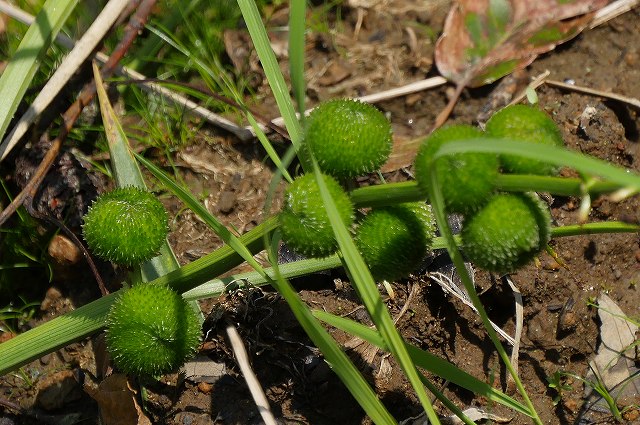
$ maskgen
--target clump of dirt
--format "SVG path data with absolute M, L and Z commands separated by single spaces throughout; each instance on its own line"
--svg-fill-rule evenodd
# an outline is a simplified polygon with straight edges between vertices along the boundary
M 209 381 L 173 376 L 148 388 L 147 410 L 155 423 L 179 424 L 190 423 L 250 424 L 262 422 L 225 338 L 224 328 L 229 322 L 237 327 L 248 349 L 252 364 L 277 417 L 284 423 L 333 424 L 371 423 L 313 346 L 279 295 L 267 288 L 240 290 L 202 303 L 203 311 L 210 312 L 201 354 L 225 367 L 223 373 Z M 590 360 L 598 349 L 600 332 L 597 311 L 587 303 L 606 292 L 628 316 L 636 316 L 640 298 L 640 240 L 636 234 L 607 234 L 562 238 L 552 241 L 553 256 L 544 252 L 539 259 L 510 277 L 524 299 L 524 330 L 520 349 L 519 374 L 544 423 L 613 423 L 610 411 L 582 411 L 583 383 L 569 380 L 560 400 L 547 379 L 562 370 L 584 377 Z M 431 76 L 434 35 L 439 33 L 448 5 L 444 2 L 431 2 L 422 9 L 401 0 L 340 10 L 339 21 L 334 8 L 328 31 L 312 30 L 308 36 L 307 63 L 310 101 L 367 94 Z M 478 378 L 511 393 L 506 373 L 477 316 L 464 303 L 448 295 L 424 273 L 391 285 L 394 294 L 386 302 L 405 340 L 444 358 Z M 265 219 L 264 205 L 272 172 L 258 144 L 244 145 L 214 130 L 206 130 L 201 142 L 177 153 L 178 175 L 222 222 L 244 233 Z M 576 84 L 640 99 L 638 12 L 633 10 L 600 27 L 588 31 L 539 59 L 508 83 L 515 87 L 548 69 L 553 80 L 573 80 Z M 567 147 L 639 172 L 638 154 L 638 111 L 622 103 L 543 85 L 537 91 L 540 104 L 561 128 Z M 361 368 L 393 415 L 400 420 L 418 415 L 421 409 L 395 361 L 387 354 L 334 329 L 330 331 Z M 376 104 L 390 117 L 397 139 L 406 141 L 424 136 L 447 101 L 449 88 L 443 87 Z M 301 296 L 310 306 L 371 324 L 352 288 L 339 272 L 296 281 Z M 193 260 L 222 245 L 218 238 L 182 206 L 167 198 L 165 204 L 173 215 L 170 241 L 182 264 Z M 515 330 L 515 293 L 502 278 L 477 271 L 475 275 L 482 300 L 494 322 L 512 336 Z M 464 92 L 449 122 L 474 124 L 500 105 L 494 102 L 496 92 L 504 93 L 505 82 Z M 595 199 L 588 221 L 617 220 L 640 224 L 640 205 L 637 196 L 616 203 L 607 198 Z M 515 425 L 530 423 L 527 419 L 471 393 L 432 377 L 450 399 L 463 408 L 474 406 L 508 419 Z M 64 367 L 96 368 L 68 357 L 69 347 L 47 358 L 62 358 L 61 364 L 39 360 L 21 369 L 36 382 Z M 32 409 L 36 391 L 18 374 L 0 379 L 1 396 Z M 558 197 L 548 199 L 556 226 L 578 223 L 580 199 Z M 276 109 L 263 80 L 257 78 L 256 108 L 271 117 Z M 69 415 L 83 404 L 83 420 L 95 422 L 98 409 L 84 397 L 79 401 L 70 401 L 58 412 Z M 384 175 L 389 182 L 411 178 L 411 166 Z M 3 414 L 15 423 L 36 423 L 28 417 Z M 71 345 L 84 358 L 90 357 L 89 345 Z M 48 308 L 33 326 L 49 317 Z M 279 190 L 272 211 L 279 207 Z M 447 413 L 438 403 L 435 409 Z

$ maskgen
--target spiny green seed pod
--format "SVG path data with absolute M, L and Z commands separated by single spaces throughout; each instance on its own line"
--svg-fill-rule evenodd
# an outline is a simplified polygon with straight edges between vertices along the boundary
M 139 376 L 157 376 L 174 371 L 195 354 L 200 341 L 201 329 L 197 314 L 181 295 L 163 285 L 142 283 L 127 290 L 113 303 L 108 315 L 106 337 L 107 348 L 116 367 L 128 374 Z
M 406 203 L 372 210 L 368 213 L 361 223 L 356 232 L 355 242 L 375 279 L 392 281 L 406 276 L 417 268 L 424 258 L 432 242 L 435 230 L 434 220 L 429 206 L 424 203 Z
M 524 105 L 512 105 L 502 109 L 493 115 L 486 124 L 486 131 L 487 135 L 494 137 L 525 141 L 537 144 L 553 146 L 564 146 L 561 132 L 554 122 L 546 113 L 535 107 Z M 555 165 L 513 155 L 501 155 L 501 161 L 505 170 L 512 173 L 524 174 L 547 175 L 555 174 L 558 170 Z
M 128 266 L 139 264 L 153 257 L 157 252 L 166 237 L 168 230 L 168 219 L 167 214 L 163 206 L 153 194 L 137 187 L 130 186 L 122 188 L 118 188 L 110 192 L 102 194 L 92 205 L 84 217 L 83 236 L 92 252 L 103 259 Z
M 317 160 L 320 167 L 324 172 L 337 177 L 354 177 L 372 172 L 380 168 L 386 161 L 391 151 L 392 144 L 390 123 L 380 111 L 371 105 L 359 101 L 347 99 L 338 99 L 325 102 L 316 107 L 307 118 L 305 136 L 305 143 Z
M 498 174 L 499 162 L 497 156 L 492 154 L 463 153 L 439 158 L 435 162 L 437 176 L 445 201 L 447 211 L 465 214 L 475 211 L 484 204 L 493 192 L 496 178 Z M 415 160 L 415 172 L 418 185 L 422 192 L 426 195 L 430 182 L 429 177 L 430 165 L 436 152 L 443 144 L 455 141 L 483 138 L 483 133 L 476 128 L 466 125 L 455 125 L 439 129 L 434 132 L 422 142 Z
M 551 219 L 548 207 L 535 194 L 529 193 L 522 194 L 497 194 L 479 211 L 465 220 L 461 234 L 464 253 L 477 266 L 486 270 L 501 273 L 511 272 L 527 263 L 546 246 L 550 239 L 551 231 L 550 223 Z
M 334 253 L 338 248 L 330 221 L 323 204 L 320 192 L 313 174 L 309 174 L 297 177 L 288 188 L 285 194 L 285 205 L 279 216 L 283 240 L 290 248 L 298 253 L 308 257 L 322 257 Z M 354 211 L 353 206 L 348 196 L 339 184 L 332 177 L 325 175 L 324 180 L 335 202 L 336 207 L 340 216 L 348 228 L 353 222 Z

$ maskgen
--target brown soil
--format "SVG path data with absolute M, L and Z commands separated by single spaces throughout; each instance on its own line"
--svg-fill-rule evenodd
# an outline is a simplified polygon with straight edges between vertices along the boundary
M 599 342 L 598 310 L 588 307 L 586 302 L 606 292 L 628 316 L 639 317 L 640 241 L 634 233 L 574 237 L 554 240 L 551 246 L 565 264 L 563 268 L 548 254 L 512 276 L 524 299 L 524 326 L 519 364 L 520 376 L 545 424 L 614 423 L 609 411 L 581 412 L 584 385 L 574 380 L 557 407 L 552 402 L 556 393 L 548 387 L 547 377 L 564 370 L 584 377 Z M 432 75 L 434 35 L 439 33 L 448 5 L 444 2 L 426 2 L 423 10 L 401 0 L 361 11 L 342 7 L 339 22 L 331 11 L 329 32 L 309 34 L 308 64 L 309 94 L 312 101 L 373 93 Z M 281 424 L 357 424 L 370 422 L 304 334 L 281 297 L 265 288 L 234 292 L 220 299 L 201 302 L 205 314 L 222 304 L 244 339 L 256 373 Z M 476 314 L 423 275 L 392 284 L 395 296 L 386 303 L 394 318 L 409 303 L 397 326 L 406 340 L 445 358 L 471 374 L 505 390 L 507 376 Z M 272 173 L 258 144 L 243 145 L 214 129 L 203 129 L 198 143 L 177 154 L 178 171 L 194 193 L 199 194 L 209 210 L 242 233 L 261 222 L 267 186 Z M 149 387 L 145 408 L 155 424 L 262 424 L 227 342 L 221 321 L 207 320 L 207 342 L 201 354 L 226 366 L 226 372 L 214 382 L 200 383 L 174 376 Z M 588 31 L 534 62 L 513 84 L 547 70 L 554 80 L 573 79 L 576 84 L 640 99 L 640 14 L 634 10 L 598 28 Z M 540 103 L 559 125 L 569 148 L 639 171 L 637 110 L 617 102 L 543 86 L 537 90 Z M 38 382 L 65 368 L 96 371 L 91 342 L 80 342 L 34 362 L 0 380 L 0 396 L 28 409 L 28 414 L 16 415 L 11 409 L 0 410 L 0 423 L 97 423 L 98 408 L 84 392 L 65 400 L 63 408 L 45 413 L 34 402 Z M 399 421 L 418 415 L 421 408 L 393 358 L 364 344 L 347 350 L 375 386 L 381 399 Z M 398 141 L 424 136 L 447 101 L 448 86 L 377 104 L 391 118 Z M 340 272 L 295 281 L 303 298 L 310 306 L 370 323 L 354 292 Z M 221 245 L 219 239 L 189 212 L 168 198 L 165 203 L 174 216 L 170 241 L 182 263 L 190 262 Z M 514 330 L 514 299 L 511 289 L 500 280 L 477 271 L 476 281 L 492 320 L 512 335 Z M 474 124 L 483 111 L 497 109 L 493 95 L 506 85 L 494 85 L 464 92 L 449 121 Z M 621 220 L 636 223 L 640 221 L 638 197 L 616 203 L 603 199 L 595 200 L 589 221 Z M 447 396 L 463 408 L 475 406 L 502 417 L 513 418 L 511 424 L 530 423 L 524 417 L 435 378 Z M 557 197 L 550 203 L 556 225 L 576 223 L 579 199 Z M 69 293 L 79 292 L 67 286 L 30 326 L 70 309 Z M 256 106 L 268 116 L 275 110 L 264 82 L 257 87 Z M 579 130 L 581 115 L 587 106 L 595 107 L 596 115 Z M 412 174 L 410 166 L 384 176 L 389 180 L 405 179 Z M 348 335 L 333 331 L 338 342 L 349 343 Z M 274 26 L 287 14 L 278 10 L 273 17 Z

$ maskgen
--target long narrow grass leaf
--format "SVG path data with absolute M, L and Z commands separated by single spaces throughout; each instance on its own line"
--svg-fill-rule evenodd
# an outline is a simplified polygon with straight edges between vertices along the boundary
M 135 159 L 131 154 L 127 137 L 111 105 L 103 84 L 98 68 L 94 62 L 93 70 L 104 128 L 110 153 L 111 162 L 116 182 L 118 187 L 132 186 L 147 189 L 141 172 Z M 177 260 L 166 239 L 158 250 L 160 254 L 140 265 L 143 281 L 151 281 L 179 267 Z
M 299 115 L 301 120 L 304 120 L 305 102 L 305 83 L 304 68 L 305 42 L 306 4 L 306 0 L 292 0 L 290 4 L 289 33 L 289 66 L 292 89 L 297 105 Z
M 292 142 L 298 151 L 302 140 L 302 128 L 296 116 L 294 108 L 289 94 L 289 90 L 283 77 L 272 49 L 264 26 L 261 19 L 257 6 L 253 0 L 237 0 L 246 24 L 262 65 L 264 71 L 287 129 Z
M 47 50 L 55 37 L 77 4 L 78 0 L 48 0 L 37 15 L 34 23 L 29 27 L 18 48 L 9 61 L 0 78 L 0 123 L 0 139 L 3 139 L 9 125 Z M 0 153 L 3 158 L 5 153 Z
M 393 322 L 389 312 L 384 304 L 371 274 L 360 254 L 337 210 L 335 204 L 318 167 L 314 163 L 314 171 L 317 184 L 337 241 L 351 277 L 352 283 L 356 288 L 368 312 L 384 339 L 385 343 L 400 365 L 412 386 L 425 411 L 426 415 L 433 425 L 440 424 L 439 419 L 423 386 L 413 363 L 407 352 L 404 342 Z
M 490 400 L 503 405 L 526 415 L 531 416 L 528 408 L 509 396 L 497 390 L 490 385 L 474 377 L 447 361 L 439 357 L 410 344 L 405 344 L 412 359 L 417 366 L 472 392 L 477 395 L 483 396 Z M 388 351 L 388 348 L 379 332 L 364 325 L 347 318 L 334 315 L 324 311 L 314 310 L 313 314 L 322 321 L 343 331 L 360 338 L 381 349 Z

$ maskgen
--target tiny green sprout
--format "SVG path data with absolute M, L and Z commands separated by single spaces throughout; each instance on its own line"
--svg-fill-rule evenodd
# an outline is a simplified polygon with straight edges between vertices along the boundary
M 346 99 L 336 99 L 322 103 L 312 111 L 306 122 L 305 143 L 317 160 L 321 169 L 328 174 L 341 178 L 350 178 L 369 173 L 379 169 L 386 161 L 391 151 L 392 143 L 390 123 L 384 115 L 373 106 L 356 100 Z
M 392 281 L 406 276 L 417 268 L 426 255 L 434 236 L 435 229 L 433 217 L 429 206 L 422 202 L 417 203 L 408 203 L 375 209 L 369 212 L 360 224 L 356 232 L 355 242 L 375 279 Z
M 550 213 L 547 207 L 535 194 L 529 193 L 521 194 L 499 194 L 492 197 L 486 205 L 473 215 L 467 217 L 463 225 L 461 235 L 464 252 L 471 261 L 479 267 L 492 272 L 503 273 L 513 272 L 534 258 L 536 254 L 543 250 L 550 239 L 551 229 L 551 220 Z
M 476 210 L 489 199 L 494 190 L 495 181 L 498 175 L 499 164 L 497 156 L 490 154 L 462 153 L 440 158 L 433 163 L 433 157 L 442 144 L 454 141 L 473 139 L 482 139 L 483 133 L 476 128 L 466 125 L 455 125 L 439 129 L 426 138 L 421 145 L 415 160 L 415 172 L 418 185 L 421 191 L 426 195 L 430 182 L 429 173 L 432 166 L 436 166 L 436 172 L 448 211 L 466 214 Z
M 525 141 L 538 144 L 553 146 L 563 146 L 562 134 L 556 124 L 546 113 L 535 107 L 524 105 L 512 105 L 502 109 L 493 115 L 486 124 L 486 134 L 492 137 Z M 554 165 L 513 155 L 501 155 L 501 161 L 505 170 L 512 173 L 542 175 L 550 175 L 557 173 L 557 167 Z
M 286 189 L 284 206 L 279 216 L 283 241 L 293 250 L 308 257 L 323 257 L 334 253 L 338 247 L 331 224 L 321 197 L 318 185 L 313 174 L 306 174 L 295 179 L 293 183 Z M 324 174 L 324 181 L 334 201 L 339 215 L 347 227 L 352 225 L 354 214 L 354 208 L 347 194 L 334 178 Z
M 163 285 L 142 283 L 126 290 L 113 304 L 108 314 L 106 338 L 107 348 L 116 367 L 128 374 L 139 376 L 157 376 L 174 371 L 195 354 L 200 340 L 201 328 L 197 314 L 181 295 Z
M 95 200 L 84 217 L 83 235 L 91 251 L 99 257 L 112 262 L 128 266 L 136 265 L 152 258 L 158 251 L 168 232 L 168 218 L 164 207 L 152 193 L 136 187 L 128 186 L 105 193 Z

